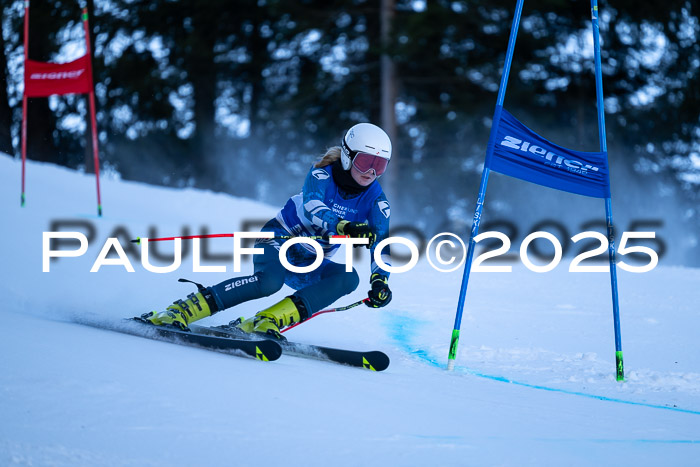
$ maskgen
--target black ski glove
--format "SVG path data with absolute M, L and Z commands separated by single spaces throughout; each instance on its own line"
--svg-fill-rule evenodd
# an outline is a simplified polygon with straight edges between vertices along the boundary
M 336 229 L 337 233 L 341 235 L 347 235 L 352 238 L 365 238 L 369 239 L 369 243 L 365 245 L 368 249 L 376 242 L 376 235 L 367 223 L 363 223 L 351 222 L 346 220 L 342 220 L 338 222 Z M 356 247 L 363 245 L 355 245 Z
M 371 289 L 368 293 L 369 301 L 365 302 L 366 305 L 373 308 L 378 308 L 386 306 L 392 300 L 392 293 L 388 285 L 388 278 L 378 273 L 373 273 L 370 279 Z

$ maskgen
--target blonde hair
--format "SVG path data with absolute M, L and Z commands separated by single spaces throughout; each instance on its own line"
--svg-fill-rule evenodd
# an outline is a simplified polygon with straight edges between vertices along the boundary
M 324 167 L 330 165 L 337 160 L 339 160 L 341 156 L 341 148 L 338 146 L 333 146 L 335 147 L 328 148 L 326 152 L 318 162 L 313 167 L 318 168 Z

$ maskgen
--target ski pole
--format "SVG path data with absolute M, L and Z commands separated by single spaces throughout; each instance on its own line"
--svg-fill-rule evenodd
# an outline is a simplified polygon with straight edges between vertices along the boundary
M 206 235 L 201 235 L 183 236 L 173 237 L 151 238 L 148 239 L 149 242 L 156 241 L 169 241 L 177 239 L 184 239 L 207 238 L 212 238 L 227 237 L 232 238 L 235 234 L 210 234 Z M 140 244 L 141 240 L 141 237 L 137 237 L 136 239 L 132 239 L 130 242 Z
M 305 322 L 321 314 L 333 312 L 344 311 L 358 306 L 369 301 L 369 298 L 365 298 L 359 301 L 358 301 L 346 306 L 323 310 L 313 313 L 308 319 L 303 322 Z M 283 333 L 301 324 L 301 322 L 292 324 L 279 332 Z
M 230 238 L 234 237 L 234 234 L 208 234 L 206 235 L 178 236 L 176 237 L 149 238 L 148 242 L 159 241 L 169 241 L 177 239 L 181 239 L 212 238 Z M 264 239 L 282 240 L 286 240 L 299 237 L 303 237 L 316 240 L 326 240 L 330 238 L 350 238 L 350 235 L 313 236 L 277 236 Z M 141 236 L 131 240 L 132 243 L 140 244 L 141 240 Z

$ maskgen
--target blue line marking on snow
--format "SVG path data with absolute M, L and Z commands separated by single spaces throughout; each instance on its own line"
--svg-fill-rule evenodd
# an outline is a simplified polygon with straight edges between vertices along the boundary
M 446 364 L 434 358 L 425 350 L 414 348 L 410 343 L 421 322 L 409 317 L 392 313 L 391 317 L 385 317 L 383 323 L 389 332 L 389 336 L 396 342 L 403 351 L 433 366 L 440 368 L 446 368 Z M 510 379 L 501 376 L 491 375 L 466 367 L 457 365 L 455 369 L 481 378 L 507 383 L 539 390 L 559 393 L 624 404 L 633 405 L 699 415 L 700 411 L 670 406 L 639 402 L 569 390 L 528 383 Z M 695 443 L 698 441 L 689 441 Z
M 463 367 L 464 371 L 475 376 L 492 380 L 509 383 L 529 388 L 561 393 L 618 403 L 670 410 L 685 413 L 700 415 L 700 411 L 685 409 L 677 407 L 638 402 L 586 393 L 557 388 L 555 388 L 512 380 L 504 377 L 496 376 L 485 374 L 469 368 Z
M 540 437 L 532 439 L 533 441 L 544 442 L 555 442 L 553 443 L 570 442 L 579 444 L 583 442 L 609 444 L 629 444 L 633 443 L 652 444 L 700 444 L 700 440 L 686 439 L 659 439 L 637 438 L 627 439 L 575 438 L 545 438 Z M 411 437 L 419 439 L 450 441 L 454 441 L 463 443 L 474 442 L 473 437 L 461 436 L 439 435 L 432 435 L 412 434 Z M 504 438 L 492 436 L 488 439 L 504 439 Z
M 676 439 L 666 440 L 658 439 L 660 440 L 648 439 L 632 439 L 628 440 L 620 439 L 594 439 L 589 441 L 601 443 L 632 443 L 663 444 L 700 444 L 700 440 L 690 440 Z M 579 440 L 574 439 L 573 442 L 578 442 Z

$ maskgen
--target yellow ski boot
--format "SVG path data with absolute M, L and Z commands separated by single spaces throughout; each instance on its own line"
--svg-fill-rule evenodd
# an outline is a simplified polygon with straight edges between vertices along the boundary
M 218 311 L 215 301 L 209 290 L 203 288 L 197 293 L 188 295 L 187 299 L 175 301 L 172 305 L 168 306 L 165 311 L 157 312 L 153 311 L 141 315 L 141 320 L 149 322 L 155 325 L 159 325 L 174 326 L 182 330 L 189 331 L 189 324 L 206 317 L 210 316 Z
M 243 332 L 260 334 L 269 337 L 282 340 L 286 340 L 280 332 L 280 329 L 307 319 L 307 315 L 306 308 L 301 300 L 292 295 L 286 298 L 266 309 L 259 312 L 253 317 L 246 319 L 240 318 L 231 324 Z

